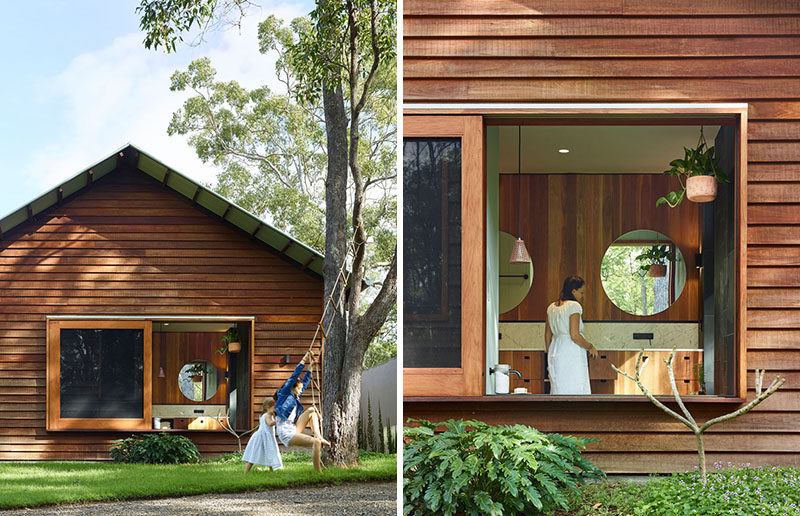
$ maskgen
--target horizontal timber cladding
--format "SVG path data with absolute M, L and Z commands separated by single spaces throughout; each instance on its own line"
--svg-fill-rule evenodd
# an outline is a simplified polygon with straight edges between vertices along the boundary
M 128 432 L 46 432 L 46 316 L 63 315 L 221 316 L 255 317 L 252 384 L 253 418 L 257 421 L 259 404 L 279 388 L 295 366 L 280 363 L 285 354 L 298 361 L 311 343 L 321 311 L 322 281 L 237 229 L 231 227 L 142 173 L 121 169 L 95 181 L 92 186 L 2 237 L 0 241 L 0 460 L 106 460 L 111 441 L 132 434 Z M 191 438 L 205 455 L 236 451 L 236 439 L 222 431 L 190 431 L 181 433 Z
M 759 464 L 800 464 L 800 293 L 800 19 L 800 3 L 792 0 L 693 2 L 689 0 L 553 0 L 513 2 L 498 0 L 454 0 L 450 2 L 404 1 L 404 101 L 409 108 L 415 103 L 495 103 L 712 102 L 746 102 L 748 106 L 747 270 L 746 299 L 748 397 L 752 397 L 754 369 L 765 368 L 769 379 L 776 373 L 788 378 L 781 390 L 752 413 L 714 428 L 708 440 L 708 459 Z M 589 446 L 589 457 L 609 472 L 687 471 L 695 466 L 694 444 L 687 430 L 646 403 L 534 403 L 412 402 L 405 404 L 405 416 L 441 420 L 451 417 L 478 418 L 498 423 L 528 423 L 543 430 L 594 436 L 602 440 Z M 712 406 L 693 404 L 692 409 L 701 419 L 729 411 L 733 405 Z

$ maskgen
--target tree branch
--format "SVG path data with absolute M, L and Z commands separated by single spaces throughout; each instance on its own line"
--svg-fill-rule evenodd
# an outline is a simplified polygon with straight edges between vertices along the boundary
M 742 415 L 750 411 L 772 394 L 785 383 L 786 378 L 777 375 L 765 392 L 761 393 L 761 385 L 765 371 L 763 370 L 756 370 L 757 388 L 756 392 L 757 396 L 746 405 L 731 413 L 712 419 L 708 421 L 700 427 L 701 433 L 713 425 Z
M 368 345 L 378 333 L 390 311 L 396 302 L 397 255 L 397 249 L 395 248 L 390 267 L 383 281 L 381 289 L 373 302 L 365 312 L 365 313 L 357 317 L 354 327 L 354 333 L 353 342 L 359 349 L 360 354 L 365 352 Z

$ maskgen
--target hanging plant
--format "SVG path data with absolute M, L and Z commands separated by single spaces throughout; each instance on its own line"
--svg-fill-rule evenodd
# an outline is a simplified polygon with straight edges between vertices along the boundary
M 239 332 L 236 327 L 230 327 L 227 331 L 221 338 L 220 341 L 223 345 L 217 349 L 218 354 L 223 354 L 227 351 L 234 353 L 238 353 L 241 349 L 241 342 Z
M 674 253 L 670 250 L 670 246 L 666 245 L 653 245 L 645 252 L 635 257 L 635 260 L 644 262 L 639 268 L 642 275 L 647 274 L 651 277 L 662 277 L 666 276 L 666 265 L 667 261 L 674 263 L 677 259 Z
M 191 378 L 193 382 L 198 383 L 202 382 L 205 374 L 205 369 L 204 364 L 199 362 L 195 362 L 189 368 L 185 369 L 184 373 L 187 378 Z
M 728 183 L 729 179 L 719 167 L 719 158 L 715 156 L 715 150 L 714 146 L 708 147 L 701 127 L 700 137 L 696 147 L 692 149 L 684 147 L 685 155 L 683 159 L 676 159 L 669 163 L 671 168 L 663 172 L 664 174 L 676 176 L 681 186 L 680 190 L 670 192 L 657 200 L 656 206 L 666 203 L 672 208 L 677 207 L 682 201 L 685 195 L 692 202 L 707 202 L 713 200 L 716 195 L 717 182 Z

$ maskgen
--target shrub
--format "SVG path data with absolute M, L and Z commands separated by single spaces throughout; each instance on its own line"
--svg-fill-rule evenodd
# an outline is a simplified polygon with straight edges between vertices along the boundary
M 520 512 L 527 514 L 546 513 L 558 507 L 567 509 L 567 499 L 561 491 L 565 488 L 575 490 L 584 476 L 599 477 L 605 474 L 580 455 L 586 444 L 595 440 L 543 433 L 524 425 L 504 426 L 492 426 L 479 421 L 460 421 L 450 420 L 443 423 L 432 423 L 422 420 L 409 420 L 421 423 L 419 427 L 404 429 L 404 435 L 408 441 L 404 448 L 404 477 L 403 481 L 404 514 L 416 513 L 421 514 L 430 513 L 452 515 L 460 511 L 471 515 L 486 514 L 499 515 Z M 443 424 L 447 429 L 438 435 L 433 430 Z
M 116 462 L 162 464 L 173 464 L 191 462 L 196 462 L 199 458 L 199 452 L 195 444 L 188 437 L 166 433 L 158 433 L 147 435 L 134 435 L 128 438 L 114 441 L 110 449 L 111 458 Z

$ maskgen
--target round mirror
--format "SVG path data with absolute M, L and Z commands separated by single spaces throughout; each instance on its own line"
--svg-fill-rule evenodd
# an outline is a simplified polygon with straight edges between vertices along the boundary
M 193 401 L 198 402 L 206 401 L 215 395 L 219 386 L 219 372 L 216 366 L 205 360 L 195 360 L 184 365 L 181 369 L 178 378 L 179 387 L 182 394 L 187 398 Z
M 686 265 L 679 248 L 666 236 L 653 230 L 635 230 L 618 237 L 606 250 L 601 265 L 601 280 L 604 291 L 613 304 L 629 314 L 643 316 L 656 314 L 665 310 L 679 298 L 686 281 Z

